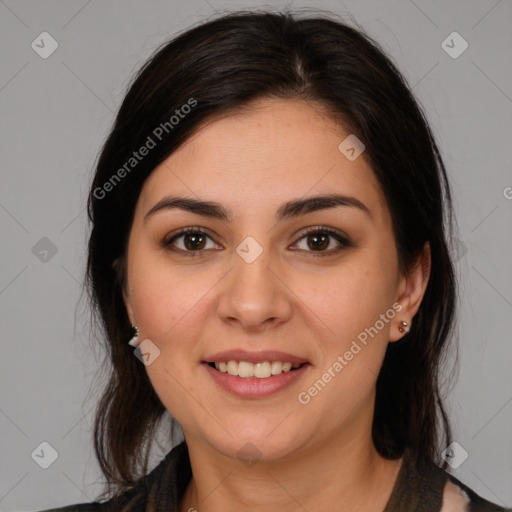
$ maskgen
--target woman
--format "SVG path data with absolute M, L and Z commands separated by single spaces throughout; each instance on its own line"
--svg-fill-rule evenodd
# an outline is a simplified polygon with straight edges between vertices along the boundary
M 453 228 L 450 188 L 441 157 L 426 120 L 400 73 L 369 37 L 331 17 L 300 18 L 284 13 L 239 12 L 193 27 L 162 47 L 143 67 L 129 89 L 101 154 L 89 198 L 89 215 L 93 226 L 89 243 L 88 276 L 91 297 L 104 326 L 112 372 L 96 414 L 95 451 L 108 484 L 105 501 L 66 507 L 57 510 L 125 511 L 310 510 L 375 511 L 496 511 L 505 510 L 485 500 L 446 471 L 453 447 L 449 423 L 440 397 L 439 374 L 455 320 L 456 285 L 447 241 Z M 148 474 L 148 455 L 156 428 L 168 413 L 179 422 L 185 438 Z

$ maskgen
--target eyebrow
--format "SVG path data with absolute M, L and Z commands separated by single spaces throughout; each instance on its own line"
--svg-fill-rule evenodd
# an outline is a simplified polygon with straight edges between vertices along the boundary
M 275 215 L 276 220 L 280 221 L 318 211 L 342 206 L 347 207 L 355 208 L 363 212 L 371 219 L 373 219 L 370 209 L 363 203 L 355 197 L 337 194 L 313 196 L 290 201 L 280 206 Z M 144 222 L 154 215 L 159 212 L 175 209 L 179 209 L 196 214 L 221 220 L 231 222 L 233 217 L 231 211 L 220 204 L 215 202 L 200 200 L 193 198 L 174 196 L 167 196 L 162 199 L 151 208 L 144 216 Z

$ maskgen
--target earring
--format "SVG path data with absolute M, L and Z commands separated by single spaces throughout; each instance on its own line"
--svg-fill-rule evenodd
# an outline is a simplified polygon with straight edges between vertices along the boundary
M 403 321 L 400 323 L 403 325 L 398 327 L 398 328 L 401 333 L 405 333 L 409 331 L 403 328 L 408 326 L 408 323 L 404 321 Z
M 138 329 L 136 326 L 132 326 L 133 330 L 134 328 L 135 333 L 128 343 L 130 346 L 137 347 L 139 343 L 139 337 L 138 339 L 139 332 L 138 334 Z

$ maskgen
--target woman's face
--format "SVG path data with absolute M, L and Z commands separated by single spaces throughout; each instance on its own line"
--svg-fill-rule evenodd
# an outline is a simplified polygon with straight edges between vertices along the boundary
M 354 160 L 349 138 L 340 151 L 339 146 L 349 135 L 304 102 L 288 100 L 263 100 L 254 105 L 254 110 L 229 116 L 207 124 L 148 176 L 140 195 L 129 240 L 126 303 L 132 324 L 138 326 L 144 352 L 151 353 L 146 369 L 154 389 L 170 414 L 180 422 L 188 442 L 196 441 L 227 456 L 243 458 L 246 454 L 270 460 L 323 444 L 370 437 L 375 384 L 388 342 L 399 339 L 398 321 L 411 319 L 420 302 L 410 302 L 406 280 L 400 276 L 389 211 L 382 191 L 363 154 Z M 216 203 L 215 212 L 228 212 L 227 220 L 210 214 L 214 209 L 194 207 L 194 211 L 170 206 L 171 197 Z M 335 195 L 350 197 L 346 205 L 313 201 L 313 197 Z M 279 363 L 304 363 L 298 370 L 284 371 Z M 227 363 L 230 374 L 213 368 L 207 363 Z M 179 235 L 182 228 L 194 228 L 202 233 Z M 240 377 L 253 371 L 261 377 Z M 239 361 L 262 363 L 237 365 Z M 311 227 L 319 233 L 306 234 Z M 302 207 L 284 206 L 296 202 Z

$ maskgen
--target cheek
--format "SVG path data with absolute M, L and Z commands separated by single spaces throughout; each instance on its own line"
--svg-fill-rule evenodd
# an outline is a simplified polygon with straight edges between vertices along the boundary
M 132 301 L 136 318 L 139 324 L 139 329 L 143 336 L 152 340 L 162 349 L 173 344 L 175 340 L 179 340 L 179 347 L 183 348 L 196 336 L 199 331 L 207 313 L 208 292 L 222 276 L 211 270 L 198 271 L 197 266 L 193 266 L 170 264 L 167 256 L 163 253 L 157 255 L 134 251 L 128 277 Z
M 323 368 L 319 369 L 320 386 L 327 381 L 332 392 L 321 393 L 324 406 L 329 408 L 344 405 L 348 410 L 368 401 L 373 394 L 375 384 L 388 344 L 391 323 L 397 314 L 393 306 L 395 294 L 395 262 L 392 255 L 385 258 L 382 251 L 383 257 L 376 257 L 374 253 L 369 254 L 367 258 L 361 258 L 357 263 L 340 269 L 330 282 L 327 293 L 321 294 L 317 297 L 318 305 L 324 300 L 324 317 L 337 335 L 335 342 L 329 345 L 328 358 Z M 335 417 L 340 420 L 344 413 L 340 409 L 336 409 Z
M 215 280 L 209 272 L 199 273 L 176 266 L 171 266 L 165 256 L 146 255 L 141 252 L 132 255 L 129 279 L 132 300 L 141 335 L 145 339 L 150 339 L 159 349 L 159 354 L 151 364 L 145 367 L 153 388 L 166 408 L 184 426 L 188 426 L 188 418 L 205 413 L 194 409 L 195 401 L 189 397 L 201 397 L 201 391 L 192 377 L 201 355 L 197 343 L 205 322 L 207 292 L 213 285 Z M 204 417 L 201 421 L 207 422 L 208 418 Z
M 316 314 L 329 329 L 329 337 L 338 343 L 345 344 L 349 342 L 363 330 L 374 324 L 392 305 L 395 291 L 394 284 L 395 275 L 390 269 L 394 267 L 385 260 L 380 260 L 369 254 L 367 258 L 361 256 L 331 269 L 327 274 L 311 276 L 297 275 L 297 285 L 295 289 L 303 304 Z

